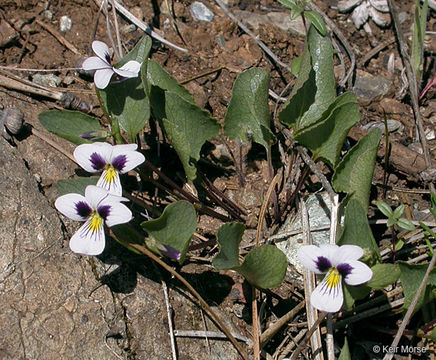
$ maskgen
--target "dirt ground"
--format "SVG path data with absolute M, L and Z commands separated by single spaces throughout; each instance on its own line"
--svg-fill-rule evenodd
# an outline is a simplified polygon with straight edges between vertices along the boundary
M 251 67 L 261 67 L 271 72 L 270 90 L 285 97 L 295 79 L 287 70 L 274 63 L 251 38 L 238 27 L 213 0 L 201 0 L 215 15 L 212 22 L 195 21 L 190 13 L 191 0 L 156 0 L 152 1 L 124 0 L 123 5 L 167 40 L 189 50 L 185 54 L 153 40 L 152 57 L 192 93 L 198 105 L 210 111 L 217 120 L 222 122 L 231 96 L 232 84 L 240 72 Z M 354 144 L 367 131 L 361 127 L 372 122 L 382 122 L 384 116 L 397 122 L 399 128 L 389 134 L 392 145 L 386 201 L 392 205 L 407 204 L 412 219 L 430 206 L 427 185 L 420 176 L 424 169 L 422 151 L 416 140 L 415 122 L 409 96 L 401 90 L 404 86 L 403 66 L 392 26 L 380 28 L 370 20 L 371 34 L 354 26 L 350 19 L 350 13 L 339 13 L 336 0 L 313 1 L 336 25 L 345 36 L 356 56 L 356 67 L 349 90 L 355 89 L 359 94 L 361 121 L 350 133 L 349 144 Z M 83 59 L 92 55 L 91 44 L 95 38 L 110 44 L 105 18 L 96 2 L 91 0 L 60 0 L 48 1 L 26 0 L 3 0 L 0 4 L 0 75 L 34 81 L 36 74 L 56 74 L 60 80 L 56 91 L 73 93 L 92 106 L 92 115 L 103 117 L 97 97 L 92 89 L 92 81 L 67 68 L 75 68 Z M 213 140 L 204 153 L 205 162 L 220 168 L 213 180 L 216 187 L 243 207 L 248 214 L 245 244 L 253 240 L 262 200 L 270 182 L 268 163 L 264 151 L 256 146 L 246 150 L 246 186 L 241 187 L 231 159 L 221 140 Z M 249 303 L 242 279 L 232 272 L 213 273 L 213 281 L 201 265 L 207 264 L 216 249 L 210 246 L 193 252 L 187 264 L 180 270 L 189 277 L 190 272 L 205 276 L 195 276 L 193 285 L 223 312 L 225 317 L 245 336 L 250 337 L 251 327 Z M 52 202 L 57 196 L 55 186 L 57 181 L 76 175 L 75 165 L 39 138 L 27 132 L 16 139 L 15 144 L 30 171 L 38 181 L 40 191 Z M 38 122 L 38 114 L 44 110 L 63 108 L 52 99 L 0 85 L 0 103 L 3 108 L 15 106 L 23 111 L 26 123 L 68 151 L 74 150 L 72 145 L 47 133 Z M 263 22 L 254 32 L 282 62 L 289 64 L 303 52 L 304 37 L 291 30 L 287 33 L 277 25 Z M 301 301 L 301 286 L 288 276 L 285 284 L 265 295 L 266 318 L 262 324 L 263 328 L 288 311 L 291 304 Z M 362 346 L 380 336 L 391 338 L 398 315 L 383 319 L 389 323 L 362 321 L 348 332 L 354 332 L 351 337 Z M 227 0 L 228 9 L 236 14 L 258 15 L 288 13 L 278 2 L 271 0 Z M 431 90 L 421 102 L 425 132 L 429 135 L 427 143 L 433 162 L 436 157 L 436 100 L 432 99 L 435 91 Z M 151 155 L 149 159 L 171 178 L 182 184 L 178 174 L 182 169 L 173 152 L 168 152 L 170 158 Z M 130 21 L 123 17 L 118 18 L 124 50 L 129 51 L 144 34 L 142 30 L 132 27 Z M 305 316 L 300 316 L 296 322 L 281 330 L 264 349 L 269 354 L 280 354 L 281 343 L 298 331 Z M 201 213 L 197 232 L 207 239 L 212 239 L 222 221 Z M 430 34 L 426 40 L 426 59 L 423 85 L 433 74 L 436 37 Z M 371 201 L 383 195 L 383 146 L 381 146 L 373 182 L 374 188 Z M 400 3 L 404 32 L 410 31 L 413 22 L 413 0 Z M 390 84 L 386 90 L 369 95 L 358 85 L 370 79 Z M 176 322 L 188 328 L 190 320 L 183 319 L 178 310 L 187 303 L 172 297 Z M 321 188 L 315 176 L 300 189 L 303 195 Z M 61 32 L 60 25 L 63 15 L 71 19 L 71 29 Z M 277 145 L 273 150 L 273 161 L 280 169 L 282 159 Z M 272 233 L 280 224 L 272 226 L 273 212 L 270 208 L 266 233 Z M 25 69 L 59 69 L 54 72 L 16 71 L 5 67 Z M 435 12 L 430 12 L 427 28 L 433 31 L 436 21 Z M 337 80 L 341 78 L 340 59 L 335 57 Z M 387 44 L 370 58 L 366 55 L 380 44 Z M 279 193 L 279 205 L 283 208 L 286 194 L 285 189 Z M 374 206 L 369 214 L 374 220 L 381 217 Z M 292 213 L 293 205 L 283 211 L 282 221 Z M 379 242 L 388 235 L 376 227 Z M 279 105 L 271 97 L 270 102 L 272 114 Z M 155 199 L 155 187 L 148 185 L 151 195 Z M 123 353 L 123 358 L 134 359 L 136 355 Z M 237 145 L 229 141 L 230 148 L 237 151 Z M 190 359 L 186 350 L 180 359 Z M 222 359 L 235 358 L 228 355 L 223 355 Z M 347 70 L 350 61 L 345 57 Z M 171 6 L 171 16 L 166 4 Z M 365 335 L 370 331 L 377 335 Z

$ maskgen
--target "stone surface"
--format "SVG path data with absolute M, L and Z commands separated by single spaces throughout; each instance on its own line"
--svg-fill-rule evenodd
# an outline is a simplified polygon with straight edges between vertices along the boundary
M 8 46 L 18 39 L 18 34 L 10 24 L 4 20 L 0 20 L 0 48 Z
M 51 87 L 57 87 L 62 84 L 62 79 L 59 77 L 53 74 L 35 74 L 32 79 L 33 82 L 39 85 Z
M 386 95 L 390 89 L 392 85 L 392 81 L 384 77 L 380 76 L 374 76 L 366 72 L 361 70 L 357 70 L 356 79 L 353 89 L 354 92 L 360 100 L 371 102 L 372 101 L 379 97 Z
M 214 17 L 214 14 L 202 3 L 198 1 L 195 1 L 191 6 L 190 10 L 191 16 L 192 16 L 194 20 L 199 21 L 209 22 L 213 21 Z

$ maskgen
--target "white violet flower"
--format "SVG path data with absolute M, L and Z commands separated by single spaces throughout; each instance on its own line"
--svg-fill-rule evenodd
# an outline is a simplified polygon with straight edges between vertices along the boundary
M 93 185 L 88 185 L 85 190 L 85 196 L 73 193 L 60 196 L 55 202 L 55 207 L 64 215 L 73 220 L 85 222 L 70 240 L 69 246 L 73 252 L 88 255 L 98 255 L 103 252 L 105 245 L 104 223 L 109 227 L 120 224 L 129 222 L 132 218 L 132 213 L 121 201 L 128 201 L 128 199 L 110 194 L 107 190 Z
M 368 281 L 372 278 L 372 271 L 367 265 L 362 262 L 358 261 L 365 253 L 361 247 L 353 245 L 345 245 L 341 246 L 326 244 L 320 246 L 310 245 L 302 246 L 297 253 L 299 260 L 304 267 L 316 274 L 327 274 L 322 281 L 315 289 L 311 295 L 310 303 L 320 311 L 335 312 L 339 311 L 343 303 L 342 279 L 349 285 L 359 285 Z
M 145 161 L 144 155 L 137 151 L 137 144 L 113 145 L 101 142 L 96 142 L 91 144 L 83 144 L 78 146 L 73 153 L 75 159 L 82 168 L 88 172 L 93 173 L 102 173 L 96 185 L 105 189 L 115 195 L 121 196 L 122 190 L 119 174 L 123 174 L 133 169 Z
M 106 88 L 114 74 L 120 75 L 121 79 L 137 77 L 140 70 L 141 64 L 138 62 L 133 60 L 129 61 L 120 68 L 116 68 L 112 66 L 108 47 L 104 42 L 98 41 L 93 41 L 92 46 L 93 51 L 97 55 L 86 59 L 82 65 L 83 70 L 88 71 L 95 70 L 94 78 L 94 82 L 97 88 L 102 89 Z

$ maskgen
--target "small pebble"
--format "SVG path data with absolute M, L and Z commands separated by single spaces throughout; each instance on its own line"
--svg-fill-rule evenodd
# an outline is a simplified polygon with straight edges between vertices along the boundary
M 61 32 L 65 32 L 70 30 L 72 26 L 72 20 L 67 16 L 62 16 L 60 19 L 60 30 Z
M 214 16 L 214 14 L 202 3 L 197 1 L 192 4 L 192 5 L 190 9 L 191 16 L 195 19 L 194 20 L 207 22 L 211 22 L 213 20 Z
M 45 10 L 44 13 L 43 12 L 45 18 L 49 20 L 52 20 L 53 18 L 53 13 L 49 10 Z
M 404 126 L 399 121 L 395 120 L 387 120 L 387 125 L 389 133 L 390 132 L 398 131 L 400 132 L 403 130 Z M 372 129 L 377 128 L 381 130 L 384 134 L 385 129 L 385 125 L 384 122 L 376 121 L 367 124 L 361 127 L 362 130 L 364 130 L 368 131 Z
M 63 83 L 66 85 L 72 85 L 70 84 L 74 83 L 74 77 L 72 76 L 67 76 L 63 79 Z
M 33 82 L 39 85 L 52 87 L 56 87 L 60 86 L 62 82 L 61 78 L 53 74 L 46 74 L 48 75 L 42 74 L 35 74 L 32 79 L 32 83 Z
M 426 139 L 430 141 L 430 140 L 434 140 L 435 138 L 435 130 L 426 129 L 428 130 L 426 132 L 425 130 L 426 138 Z
M 136 31 L 136 26 L 133 24 L 126 24 L 120 28 L 120 33 L 122 34 L 126 34 L 131 33 L 135 31 Z

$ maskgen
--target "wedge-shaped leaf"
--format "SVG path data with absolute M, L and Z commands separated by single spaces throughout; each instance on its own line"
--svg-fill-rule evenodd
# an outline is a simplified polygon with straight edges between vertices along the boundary
M 418 289 L 423 280 L 425 274 L 429 265 L 425 264 L 416 265 L 403 262 L 398 262 L 401 272 L 400 278 L 405 297 L 403 308 L 407 309 L 410 305 L 417 292 Z M 430 274 L 428 281 L 424 290 L 419 298 L 414 311 L 415 312 L 420 309 L 421 306 L 431 301 L 436 299 L 436 269 L 433 269 Z
M 345 219 L 342 233 L 338 242 L 338 245 L 357 245 L 364 249 L 373 253 L 378 260 L 380 260 L 380 255 L 379 250 L 374 238 L 368 222 L 367 213 L 358 200 L 353 199 L 348 202 L 345 211 Z
M 57 192 L 59 196 L 71 193 L 75 193 L 79 194 L 84 195 L 85 189 L 88 185 L 96 185 L 99 178 L 99 176 L 92 176 L 90 177 L 81 177 L 70 179 L 57 181 L 59 182 L 56 185 Z
M 97 91 L 104 110 L 110 121 L 113 127 L 120 126 L 127 134 L 130 142 L 134 142 L 136 135 L 144 128 L 148 121 L 150 116 L 150 101 L 147 95 L 141 80 L 141 75 L 137 77 L 118 82 L 113 82 L 106 88 Z M 151 41 L 148 37 L 144 37 L 126 57 L 116 65 L 118 67 L 130 60 L 135 60 L 141 63 L 141 73 L 145 72 L 147 67 L 147 60 L 151 45 Z
M 283 252 L 273 245 L 265 245 L 260 247 L 259 247 L 252 250 L 246 255 L 242 264 L 237 270 L 253 285 L 257 287 L 266 289 L 276 287 L 280 285 L 284 279 L 287 267 L 287 260 L 286 256 Z
M 206 140 L 218 135 L 220 127 L 217 121 L 211 117 L 207 111 L 202 110 L 196 105 L 187 101 L 174 92 L 165 91 L 165 109 L 166 119 L 162 120 L 164 130 L 182 162 L 187 178 L 192 182 L 196 176 L 196 171 L 195 162 L 199 160 L 200 156 L 200 151 Z
M 347 337 L 345 337 L 344 344 L 341 350 L 341 352 L 339 356 L 338 360 L 352 360 L 349 348 L 348 343 Z
M 333 178 L 333 185 L 336 191 L 351 194 L 351 198 L 357 199 L 366 211 L 369 200 L 370 190 L 375 164 L 377 149 L 382 135 L 378 128 L 367 133 L 344 157 L 335 170 Z
M 296 140 L 311 150 L 315 160 L 322 159 L 333 167 L 337 165 L 341 149 L 344 141 L 351 127 L 360 120 L 359 109 L 356 96 L 352 93 L 345 93 L 334 101 L 315 124 L 298 131 L 296 135 Z
M 336 96 L 335 83 L 333 68 L 333 53 L 331 41 L 328 37 L 323 36 L 311 25 L 308 32 L 299 74 L 295 85 L 290 95 L 289 99 L 285 104 L 279 114 L 280 121 L 290 126 L 292 125 L 296 132 L 317 122 L 323 113 L 334 100 Z M 310 99 L 302 99 L 302 94 L 308 95 L 311 89 L 315 93 L 313 102 L 309 105 Z M 307 81 L 311 81 L 312 83 L 306 84 L 304 90 L 300 90 Z M 311 77 L 311 71 L 314 72 L 314 86 Z M 294 112 L 297 108 L 299 110 Z
M 401 272 L 399 266 L 395 264 L 384 264 L 380 263 L 375 265 L 371 268 L 373 275 L 370 281 L 366 285 L 374 289 L 379 290 L 383 289 L 383 288 L 396 282 L 400 276 Z
M 371 288 L 369 287 L 365 284 L 357 286 L 351 286 L 345 283 L 343 283 L 344 300 L 343 307 L 346 311 L 351 311 L 353 307 L 356 300 L 361 300 L 367 297 L 371 291 Z
M 175 93 L 187 102 L 190 103 L 195 104 L 193 97 L 191 94 L 160 66 L 160 64 L 153 60 L 149 60 L 147 68 L 146 79 L 143 75 L 143 82 L 147 84 L 148 89 L 150 96 L 152 111 L 157 118 L 161 120 L 166 117 L 165 112 L 165 92 L 168 91 Z
M 101 130 L 101 126 L 98 119 L 80 112 L 64 110 L 61 111 L 55 110 L 41 112 L 38 116 L 40 122 L 48 131 L 57 135 L 75 144 L 89 143 L 92 142 L 79 136 L 86 133 Z
M 185 201 L 178 201 L 169 205 L 165 208 L 163 213 L 158 219 L 142 222 L 141 226 L 153 240 L 165 245 L 167 245 L 174 249 L 180 253 L 180 264 L 184 261 L 187 250 L 192 236 L 197 226 L 196 212 L 192 204 Z
M 269 78 L 269 73 L 260 68 L 252 68 L 245 71 L 238 76 L 233 86 L 232 93 L 232 97 L 226 113 L 224 124 L 224 135 L 244 142 L 253 141 L 264 146 L 267 150 L 274 141 L 275 137 L 270 129 L 270 114 L 268 100 Z
M 239 245 L 242 239 L 242 236 L 245 230 L 245 226 L 240 223 L 234 222 L 232 223 L 227 223 L 221 226 L 217 233 L 217 241 L 219 248 L 219 252 L 212 261 L 212 265 L 218 270 L 227 269 L 231 269 L 236 268 L 240 266 L 239 257 Z

